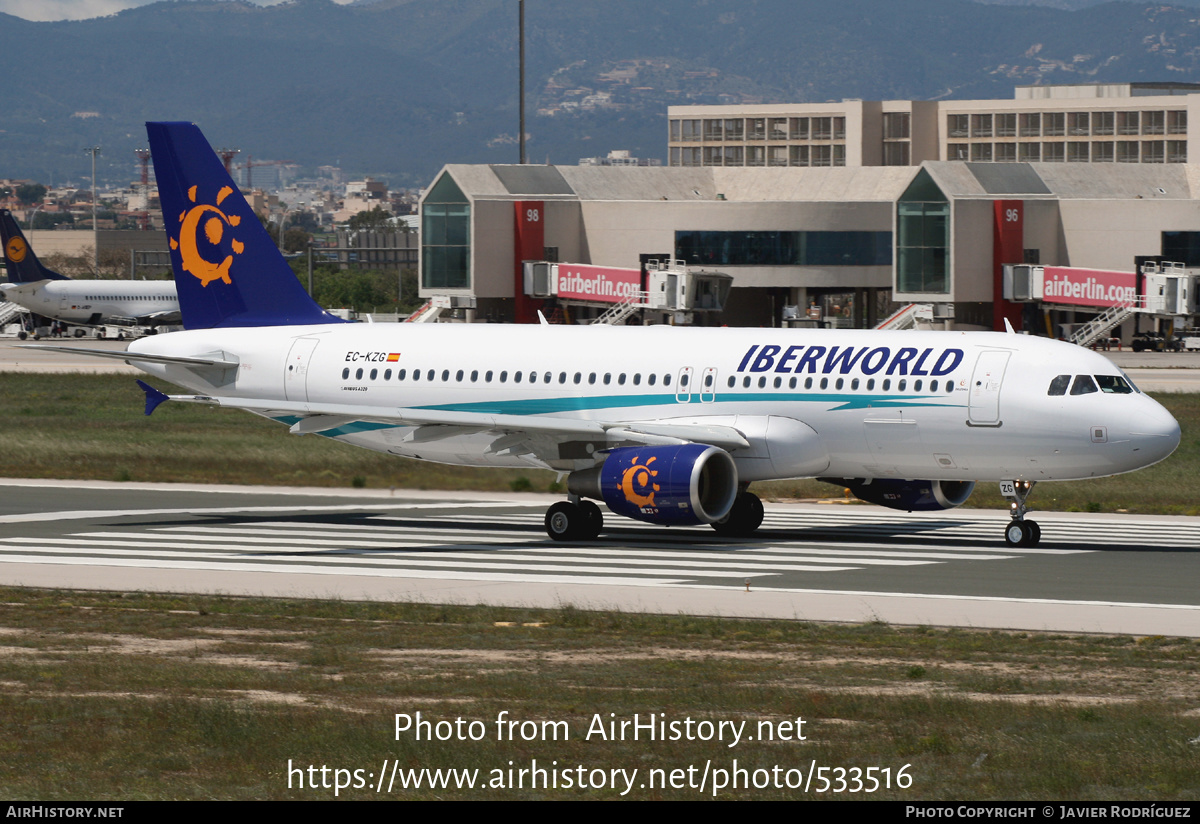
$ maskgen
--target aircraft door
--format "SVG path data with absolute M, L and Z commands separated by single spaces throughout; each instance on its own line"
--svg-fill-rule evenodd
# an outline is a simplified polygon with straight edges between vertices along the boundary
M 1000 426 L 1002 422 L 999 409 L 999 401 L 1004 373 L 1011 353 L 1006 351 L 981 351 L 972 375 L 969 399 L 969 424 L 981 426 Z
M 709 367 L 704 369 L 701 380 L 701 386 L 700 391 L 701 401 L 705 403 L 712 403 L 715 399 L 715 394 L 717 378 L 717 369 L 713 367 Z
M 677 387 L 676 398 L 678 403 L 689 403 L 691 399 L 692 389 L 691 384 L 693 371 L 693 367 L 684 367 L 679 370 L 677 381 Z
M 312 354 L 319 342 L 318 338 L 309 338 L 303 337 L 295 340 L 289 352 L 285 369 L 285 396 L 288 400 L 303 401 L 308 401 L 307 384 L 307 374 Z

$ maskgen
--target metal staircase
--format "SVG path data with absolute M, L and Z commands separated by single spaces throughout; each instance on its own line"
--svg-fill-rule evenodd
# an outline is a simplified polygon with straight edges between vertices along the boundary
M 633 291 L 620 302 L 611 307 L 592 321 L 592 325 L 617 325 L 621 324 L 638 310 L 644 308 L 648 305 L 648 291 Z
M 1069 338 L 1070 342 L 1085 347 L 1089 347 L 1105 335 L 1112 329 L 1133 315 L 1137 310 L 1137 304 L 1133 301 L 1128 301 L 1111 306 L 1095 318 L 1078 328 Z
M 0 305 L 0 327 L 9 323 L 24 310 L 18 305 L 11 302 L 2 302 Z
M 932 304 L 914 303 L 905 306 L 878 324 L 875 328 L 879 330 L 904 330 L 913 328 L 919 318 L 923 316 L 927 318 L 932 317 Z

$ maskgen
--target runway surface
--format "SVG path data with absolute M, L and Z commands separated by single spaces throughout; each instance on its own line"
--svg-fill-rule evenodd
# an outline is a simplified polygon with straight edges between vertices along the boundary
M 606 513 L 606 531 L 598 541 L 558 544 L 545 537 L 541 521 L 552 496 L 256 488 L 0 480 L 0 584 L 554 607 L 568 603 L 583 608 L 796 619 L 1200 637 L 1200 518 L 1041 513 L 1042 545 L 1017 551 L 1002 542 L 1003 513 L 970 510 L 909 514 L 869 506 L 769 505 L 764 526 L 752 540 L 723 539 L 709 528 L 671 529 L 648 527 Z

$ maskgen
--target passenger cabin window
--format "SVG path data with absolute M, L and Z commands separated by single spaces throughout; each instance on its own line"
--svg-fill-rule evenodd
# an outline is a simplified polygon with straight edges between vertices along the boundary
M 1083 395 L 1097 392 L 1098 390 L 1094 381 L 1091 376 L 1085 375 L 1077 375 L 1074 380 L 1071 391 L 1071 395 Z
M 1065 396 L 1071 380 L 1071 375 L 1058 375 L 1051 381 L 1048 392 L 1048 396 Z

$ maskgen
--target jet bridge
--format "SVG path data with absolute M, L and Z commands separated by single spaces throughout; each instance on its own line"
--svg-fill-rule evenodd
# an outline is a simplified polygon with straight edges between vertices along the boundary
M 590 323 L 620 324 L 635 313 L 660 313 L 667 322 L 684 325 L 693 323 L 697 314 L 718 313 L 723 310 L 733 280 L 732 276 L 723 273 L 690 268 L 680 260 L 651 260 L 641 269 L 635 269 L 542 261 L 527 261 L 524 265 L 524 285 L 526 294 L 536 298 L 555 299 L 560 307 L 596 310 L 598 314 Z
M 1076 310 L 1095 313 L 1095 317 L 1072 330 L 1068 339 L 1084 347 L 1094 344 L 1123 322 L 1135 316 L 1147 316 L 1172 327 L 1185 326 L 1196 313 L 1194 276 L 1180 263 L 1152 262 L 1143 265 L 1137 273 L 1067 267 L 1024 265 L 1005 265 L 1004 270 L 1004 298 L 1016 302 L 1038 303 L 1045 310 Z

